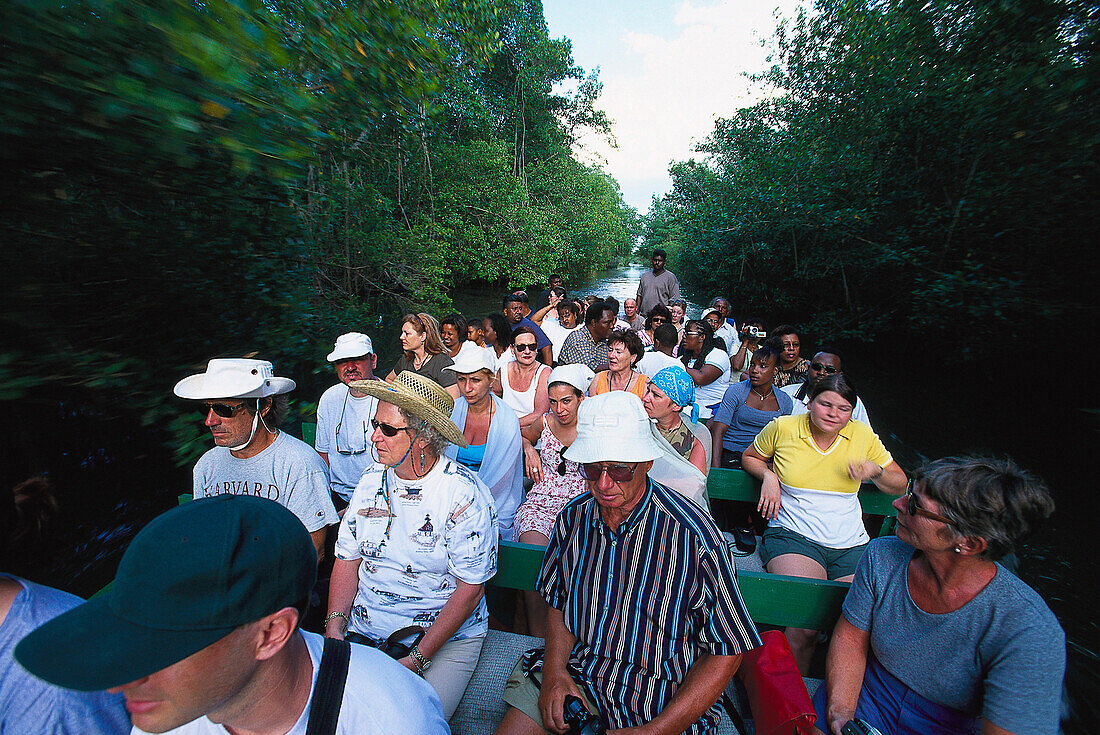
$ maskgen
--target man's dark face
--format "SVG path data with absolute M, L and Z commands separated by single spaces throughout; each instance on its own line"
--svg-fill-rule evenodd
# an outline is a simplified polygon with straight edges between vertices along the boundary
M 830 374 L 834 374 L 841 372 L 841 363 L 839 357 L 830 353 L 824 352 L 818 352 L 813 358 L 810 365 L 807 370 L 807 381 L 811 386 L 815 384 L 822 378 Z M 828 368 L 836 368 L 832 373 L 829 372 Z
M 730 305 L 725 299 L 716 299 L 712 307 L 719 311 L 723 319 L 728 318 L 730 311 Z
M 605 341 L 615 325 L 616 317 L 615 313 L 610 309 L 605 309 L 598 320 L 589 325 L 593 338 L 597 341 Z
M 550 279 L 548 284 L 550 288 L 560 287 L 564 287 L 562 278 L 558 277 L 555 277 Z
M 661 272 L 664 268 L 666 260 L 665 256 L 659 255 L 654 255 L 652 258 L 652 268 L 655 273 Z
M 508 303 L 505 307 L 505 315 L 511 324 L 518 324 L 523 318 L 523 303 L 516 301 Z

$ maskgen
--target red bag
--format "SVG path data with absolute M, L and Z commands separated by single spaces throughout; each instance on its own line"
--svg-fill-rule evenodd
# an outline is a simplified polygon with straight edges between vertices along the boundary
M 786 638 L 781 631 L 767 631 L 762 634 L 763 645 L 746 653 L 738 672 L 746 689 L 757 735 L 809 735 L 817 719 L 809 695 Z

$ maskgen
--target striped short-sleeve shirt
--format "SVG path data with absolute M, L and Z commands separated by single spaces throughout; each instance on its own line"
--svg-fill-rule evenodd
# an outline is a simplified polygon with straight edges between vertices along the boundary
M 712 520 L 699 508 L 675 492 L 650 480 L 643 498 L 629 518 L 613 531 L 602 521 L 599 505 L 588 492 L 571 501 L 558 516 L 544 559 L 538 587 L 550 605 L 563 611 L 566 628 L 578 639 L 570 658 L 570 669 L 598 707 L 605 723 L 611 728 L 636 727 L 651 721 L 668 705 L 693 663 L 703 654 L 736 655 L 760 645 L 760 639 L 741 598 L 723 538 Z M 721 713 L 717 702 L 687 732 L 694 735 L 715 731 Z

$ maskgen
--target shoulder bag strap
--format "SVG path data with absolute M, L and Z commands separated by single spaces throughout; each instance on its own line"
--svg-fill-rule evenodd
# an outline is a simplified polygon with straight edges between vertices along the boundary
M 311 708 L 305 735 L 335 735 L 351 656 L 351 644 L 345 641 L 326 637 L 316 682 L 311 702 Z

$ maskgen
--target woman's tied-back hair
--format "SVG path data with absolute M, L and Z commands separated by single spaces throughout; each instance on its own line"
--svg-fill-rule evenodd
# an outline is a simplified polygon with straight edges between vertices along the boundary
M 466 319 L 463 315 L 457 313 L 453 313 L 444 318 L 440 324 L 442 329 L 442 325 L 450 325 L 454 327 L 457 333 L 459 343 L 467 341 L 467 329 L 468 323 Z
M 406 314 L 402 320 L 402 324 L 410 324 L 415 331 L 426 336 L 424 347 L 427 355 L 435 355 L 443 353 L 444 349 L 441 341 L 438 323 L 432 315 L 422 312 L 415 314 Z M 405 355 L 408 360 L 412 361 L 414 357 L 413 353 L 405 350 Z
M 1054 511 L 1055 505 L 1048 488 L 1041 479 L 1016 465 L 1011 459 L 986 456 L 953 456 L 926 463 L 914 472 L 913 481 L 922 495 L 939 503 L 943 516 L 951 521 L 952 528 L 960 535 L 983 538 L 987 546 L 981 557 L 996 561 L 1011 552 L 1023 541 L 1044 524 Z
M 485 319 L 490 322 L 496 335 L 495 345 L 501 348 L 506 348 L 511 346 L 512 342 L 512 326 L 505 316 L 499 312 L 495 312 L 488 315 Z
M 854 409 L 858 400 L 857 393 L 849 380 L 844 373 L 838 373 L 831 375 L 827 375 L 819 380 L 810 391 L 809 398 L 811 402 L 821 394 L 827 391 L 831 391 L 838 394 L 848 402 Z
M 724 341 L 714 336 L 714 331 L 709 323 L 704 320 L 687 320 L 685 324 L 685 331 L 701 331 L 704 336 L 703 344 L 698 357 L 695 360 L 693 365 L 689 365 L 690 357 L 685 351 L 681 356 L 681 361 L 694 369 L 700 369 L 707 364 L 705 359 L 713 349 L 719 348 L 725 353 Z
M 623 344 L 627 350 L 633 357 L 631 364 L 632 369 L 644 355 L 644 347 L 637 333 L 629 329 L 618 328 L 612 331 L 608 338 L 608 346 L 617 342 Z

